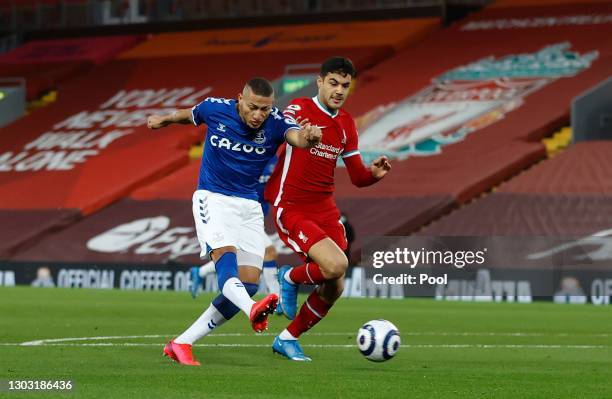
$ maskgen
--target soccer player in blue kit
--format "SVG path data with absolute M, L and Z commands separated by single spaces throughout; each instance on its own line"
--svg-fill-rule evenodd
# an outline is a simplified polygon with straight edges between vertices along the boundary
M 275 245 L 270 237 L 266 233 L 266 245 L 263 263 L 262 279 L 263 287 L 260 285 L 260 293 L 263 288 L 269 293 L 274 293 L 279 294 L 280 288 L 277 276 L 277 260 L 278 256 Z M 204 281 L 204 277 L 210 274 L 216 273 L 214 262 L 211 261 L 203 265 L 194 266 L 190 269 L 191 281 L 190 293 L 194 300 L 197 296 L 198 292 Z M 258 199 L 262 207 L 264 218 L 270 213 L 270 205 L 264 198 L 264 192 L 265 186 L 273 172 L 278 159 L 275 154 L 266 165 L 259 179 L 259 183 L 257 187 Z M 276 314 L 282 314 L 280 301 L 276 309 Z
M 209 253 L 214 262 L 221 292 L 203 314 L 183 333 L 164 346 L 164 354 L 178 363 L 197 366 L 201 364 L 193 358 L 192 344 L 231 318 L 241 310 L 246 314 L 256 332 L 263 332 L 268 326 L 267 316 L 274 311 L 278 301 L 277 294 L 271 294 L 256 303 L 251 298 L 257 291 L 266 244 L 262 210 L 256 189 L 263 169 L 281 144 L 286 141 L 289 145 L 302 148 L 315 146 L 320 142 L 322 133 L 318 127 L 310 125 L 300 126 L 293 120 L 285 117 L 274 105 L 274 92 L 270 82 L 263 78 L 252 78 L 247 82 L 237 100 L 209 97 L 191 109 L 181 109 L 170 114 L 149 116 L 147 123 L 149 128 L 158 129 L 175 123 L 199 125 L 205 123 L 208 128 L 197 188 L 192 199 L 192 207 L 198 239 L 202 248 L 201 257 Z

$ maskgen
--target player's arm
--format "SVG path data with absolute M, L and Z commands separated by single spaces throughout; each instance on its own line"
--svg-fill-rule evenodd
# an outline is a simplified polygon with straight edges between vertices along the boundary
M 194 124 L 192 109 L 180 109 L 171 113 L 160 115 L 153 115 L 149 116 L 147 120 L 147 124 L 148 128 L 153 129 L 157 129 L 165 127 L 172 124 Z
M 364 187 L 372 185 L 382 179 L 392 169 L 387 156 L 381 156 L 374 160 L 368 169 L 364 164 L 358 149 L 358 135 L 356 127 L 353 125 L 351 129 L 348 129 L 348 142 L 342 157 L 350 177 L 352 183 L 358 187 Z
M 372 185 L 382 179 L 391 169 L 391 164 L 386 156 L 381 156 L 373 161 L 369 168 L 365 166 L 359 153 L 356 153 L 343 158 L 352 183 L 358 187 L 364 187 Z
M 306 148 L 313 147 L 320 143 L 322 137 L 322 133 L 321 129 L 315 126 L 308 124 L 301 125 L 301 129 L 291 129 L 286 132 L 285 139 L 291 146 L 302 148 Z
M 283 112 L 285 117 L 285 121 L 291 123 L 291 129 L 285 132 L 285 141 L 295 147 L 304 148 L 313 147 L 320 143 L 322 137 L 322 133 L 321 129 L 310 124 L 308 120 L 300 115 L 299 113 L 301 109 L 300 100 L 296 99 L 291 102 Z

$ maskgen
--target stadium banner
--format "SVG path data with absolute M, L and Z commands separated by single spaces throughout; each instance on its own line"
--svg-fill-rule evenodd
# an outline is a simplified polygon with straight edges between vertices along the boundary
M 423 195 L 441 192 L 456 195 L 461 204 L 545 157 L 543 145 L 537 153 L 536 141 L 569 124 L 569 105 L 573 98 L 609 76 L 612 64 L 612 4 L 577 4 L 554 7 L 484 9 L 445 29 L 440 30 L 360 75 L 357 89 L 346 105 L 348 111 L 355 116 L 360 132 L 360 150 L 366 162 L 380 155 L 390 156 L 394 168 L 388 179 L 375 190 L 387 195 L 397 195 L 392 187 L 410 187 L 410 191 Z M 345 196 L 357 195 L 346 175 L 339 173 L 338 192 Z M 533 145 L 532 151 L 516 148 L 517 144 Z M 497 164 L 489 159 L 495 151 L 504 160 L 493 157 Z
M 188 162 L 187 150 L 190 144 L 197 142 L 197 129 L 181 126 L 162 132 L 153 132 L 146 128 L 147 116 L 193 106 L 214 89 L 210 86 L 167 80 L 162 85 L 155 76 L 135 76 L 130 73 L 139 67 L 135 64 L 114 62 L 100 67 L 85 77 L 71 82 L 59 101 L 2 129 L 3 141 L 0 147 L 0 207 L 7 209 L 30 209 L 73 208 L 87 214 L 99 209 L 126 194 L 134 188 L 178 168 Z M 108 76 L 123 76 L 123 79 L 109 79 Z M 45 195 L 40 195 L 40 187 L 45 187 Z
M 0 262 L 0 286 L 28 286 L 44 288 L 71 288 L 158 291 L 188 291 L 190 287 L 190 269 L 193 265 L 170 261 L 162 264 L 100 263 L 40 262 Z M 354 273 L 358 277 L 355 284 L 351 284 L 351 269 L 349 271 L 345 296 L 362 297 L 361 271 Z M 217 276 L 213 273 L 205 276 L 201 289 L 205 292 L 218 292 Z M 313 289 L 305 286 L 304 291 Z
M 590 296 L 592 303 L 609 303 L 610 289 L 612 285 L 612 240 L 609 234 L 582 238 L 522 237 L 497 236 L 481 237 L 436 236 L 386 237 L 369 237 L 364 240 L 361 265 L 365 273 L 365 284 L 370 287 L 382 285 L 392 285 L 396 295 L 435 297 L 441 299 L 483 301 L 531 302 L 535 298 L 553 298 L 556 302 L 585 303 Z
M 0 210 L 0 260 L 8 259 L 18 251 L 18 249 L 31 244 L 53 233 L 56 229 L 70 225 L 79 219 L 79 213 L 75 210 L 50 209 L 18 211 L 18 210 Z
M 26 100 L 33 101 L 50 91 L 57 89 L 66 82 L 71 79 L 85 73 L 93 66 L 89 61 L 68 61 L 41 63 L 0 63 L 0 77 L 7 77 L 5 78 L 18 77 L 26 79 Z
M 123 53 L 118 57 L 128 59 L 193 55 L 261 52 L 343 48 L 385 47 L 396 50 L 416 41 L 438 28 L 440 24 L 439 18 L 428 18 L 416 19 L 412 19 L 334 23 L 262 27 L 237 29 L 211 30 L 195 32 L 182 32 L 157 34 L 147 41 Z
M 244 55 L 234 54 L 209 56 L 171 57 L 140 60 L 115 60 L 96 67 L 89 73 L 66 84 L 56 102 L 1 129 L 2 141 L 0 145 L 0 209 L 29 209 L 74 208 L 85 214 L 89 214 L 128 194 L 134 189 L 153 181 L 187 164 L 189 146 L 202 140 L 204 129 L 186 125 L 177 125 L 167 129 L 152 131 L 146 127 L 147 116 L 192 107 L 207 97 L 235 98 L 247 80 L 254 76 L 265 76 L 271 79 L 282 76 L 285 64 L 318 62 L 335 53 L 336 49 L 329 49 L 305 52 L 275 52 L 244 69 Z M 357 64 L 369 62 L 374 53 L 366 48 L 346 52 Z M 45 195 L 40 195 L 40 187 L 46 187 Z
M 40 239 L 34 244 L 14 255 L 11 259 L 21 261 L 108 262 L 143 263 L 163 263 L 168 260 L 195 264 L 199 262 L 200 247 L 196 235 L 191 207 L 191 199 L 199 165 L 195 162 L 165 178 L 142 188 L 132 195 L 138 199 L 122 200 L 99 211 L 58 232 Z M 452 202 L 451 197 L 426 197 L 422 198 L 383 198 L 373 202 L 368 199 L 341 199 L 338 203 L 339 208 L 357 233 L 356 241 L 352 243 L 352 258 L 357 260 L 362 237 L 366 235 L 383 234 L 403 234 L 414 230 L 450 209 Z M 283 264 L 300 264 L 299 258 L 279 239 L 271 215 L 265 218 L 266 230 Z
M 201 264 L 200 253 L 201 249 L 196 234 L 192 211 L 191 200 L 161 200 L 137 201 L 127 199 L 112 205 L 58 232 L 42 239 L 35 244 L 13 256 L 11 260 L 26 261 L 41 261 L 50 260 L 74 263 L 91 263 L 162 264 L 169 262 L 179 262 L 185 264 Z M 266 230 L 280 257 L 279 262 L 286 264 L 299 264 L 299 260 L 292 250 L 286 247 L 276 232 L 270 215 L 266 220 Z
M 470 135 L 503 121 L 515 111 L 525 108 L 538 108 L 529 105 L 538 94 L 555 91 L 545 89 L 565 80 L 575 80 L 581 73 L 591 69 L 603 53 L 611 51 L 606 44 L 593 44 L 593 48 L 585 51 L 576 50 L 570 40 L 558 39 L 535 49 L 531 47 L 518 52 L 512 49 L 504 50 L 498 46 L 489 53 L 482 51 L 480 56 L 475 55 L 472 60 L 454 66 L 431 78 L 429 84 L 405 98 L 386 103 L 378 103 L 375 107 L 359 117 L 360 140 L 366 160 L 382 154 L 400 160 L 416 156 L 432 156 L 441 152 L 444 147 L 461 142 Z M 550 114 L 553 120 L 567 113 L 567 106 L 573 96 L 564 95 L 567 102 L 556 109 L 557 115 Z M 534 133 L 523 128 L 506 138 L 525 138 Z M 573 95 L 580 94 L 579 90 L 574 89 Z M 590 86 L 583 83 L 583 90 Z
M 440 282 L 425 290 L 415 290 L 396 282 L 380 282 L 369 277 L 378 270 L 371 267 L 355 266 L 347 271 L 343 296 L 349 298 L 377 298 L 400 299 L 411 297 L 425 297 L 451 301 L 498 302 L 530 303 L 537 300 L 553 301 L 557 303 L 609 305 L 612 297 L 612 272 L 604 270 L 587 270 L 577 269 L 551 274 L 551 270 L 537 269 L 510 269 L 480 268 L 476 273 L 450 274 L 446 283 Z M 112 289 L 150 291 L 190 291 L 190 265 L 171 262 L 162 264 L 94 263 L 33 262 L 0 262 L 0 286 L 28 286 L 46 288 Z M 202 292 L 219 292 L 215 273 L 204 277 Z M 301 290 L 307 293 L 313 287 L 303 286 Z
M 0 65 L 34 63 L 38 64 L 56 62 L 79 61 L 88 61 L 92 63 L 97 64 L 110 60 L 116 55 L 136 45 L 145 39 L 146 35 L 119 35 L 115 36 L 89 37 L 58 39 L 30 41 L 15 49 L 0 56 Z
M 124 35 L 124 36 L 90 37 L 30 41 L 7 53 L 0 55 L 0 77 L 21 77 L 26 79 L 27 100 L 33 101 L 51 90 L 57 90 L 71 79 L 84 74 L 94 66 L 110 60 L 121 52 L 130 48 L 144 40 L 145 35 Z

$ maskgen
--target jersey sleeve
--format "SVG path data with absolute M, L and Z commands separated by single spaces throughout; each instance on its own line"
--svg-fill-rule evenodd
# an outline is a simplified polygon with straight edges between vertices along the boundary
M 297 123 L 292 117 L 281 114 L 279 110 L 275 108 L 272 115 L 275 119 L 276 123 L 276 127 L 274 136 L 276 143 L 281 143 L 285 141 L 285 137 L 287 132 L 292 129 L 300 130 L 301 128 Z
M 206 123 L 206 120 L 210 115 L 213 111 L 213 105 L 209 98 L 206 98 L 205 100 L 198 104 L 193 107 L 191 111 L 192 113 L 192 119 L 195 125 L 197 126 L 201 124 Z
M 293 99 L 287 106 L 284 110 L 283 112 L 284 116 L 291 119 L 296 120 L 302 111 L 303 110 L 302 101 L 299 99 Z
M 349 158 L 349 157 L 360 154 L 358 146 L 358 134 L 357 129 L 354 123 L 351 118 L 351 122 L 350 124 L 344 132 L 346 135 L 346 142 L 342 156 L 343 159 Z

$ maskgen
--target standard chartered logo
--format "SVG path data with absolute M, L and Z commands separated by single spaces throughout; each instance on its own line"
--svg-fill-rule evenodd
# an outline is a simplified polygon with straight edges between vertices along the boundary
M 227 138 L 221 138 L 216 135 L 210 135 L 210 143 L 213 147 L 224 148 L 229 150 L 238 152 L 251 153 L 255 152 L 256 154 L 261 155 L 265 154 L 266 149 L 262 147 L 256 147 L 251 145 L 245 144 L 238 142 L 233 142 Z

